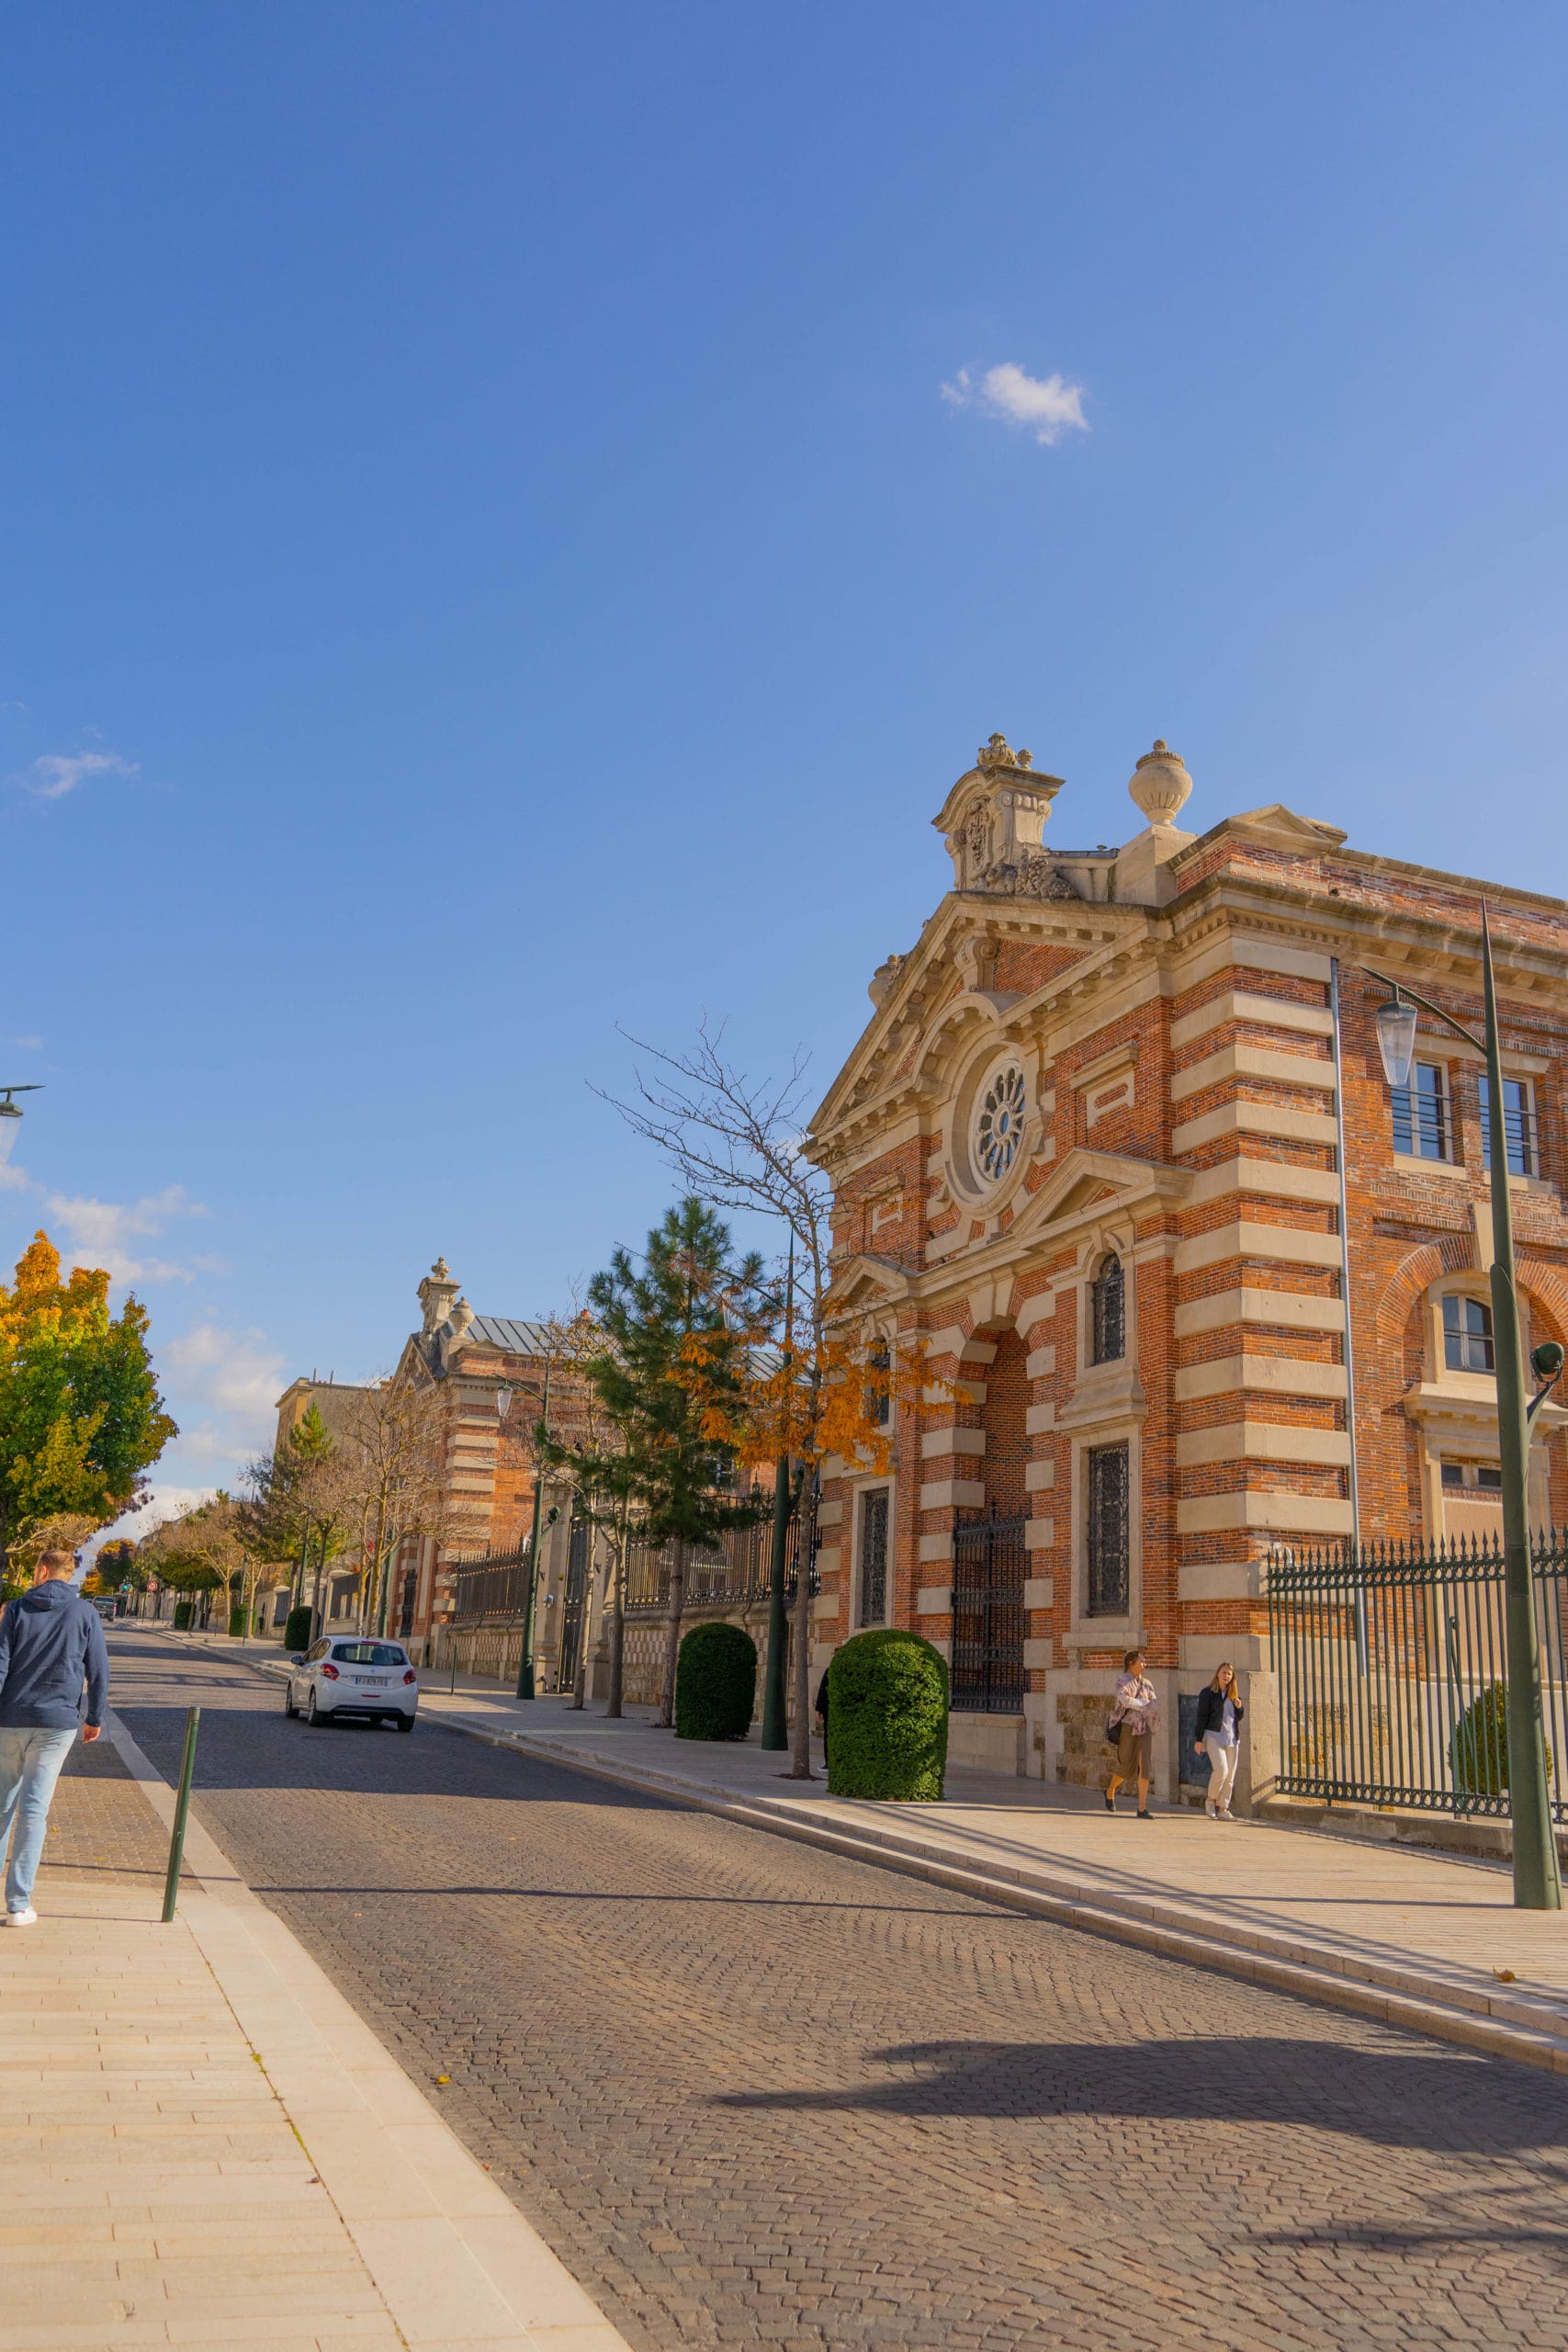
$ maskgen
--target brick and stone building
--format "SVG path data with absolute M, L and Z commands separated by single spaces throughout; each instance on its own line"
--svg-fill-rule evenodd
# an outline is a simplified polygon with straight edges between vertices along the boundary
M 1340 829 L 1271 804 L 1191 832 L 1181 826 L 1191 779 L 1163 742 L 1138 761 L 1129 789 L 1145 823 L 1122 848 L 1053 851 L 1043 836 L 1061 784 L 994 735 L 934 819 L 953 863 L 953 884 L 909 953 L 888 957 L 872 979 L 873 1017 L 814 1119 L 810 1150 L 834 1181 L 836 1306 L 870 1340 L 930 1351 L 926 1405 L 898 1408 L 890 1476 L 832 1463 L 825 1488 L 818 1658 L 865 1623 L 912 1624 L 944 1649 L 953 1667 L 953 1756 L 1072 1782 L 1100 1779 L 1107 1702 L 1125 1648 L 1145 1645 L 1165 1700 L 1157 1786 L 1174 1798 L 1187 1756 L 1179 1708 L 1228 1657 L 1252 1700 L 1250 1772 L 1268 1779 L 1272 1719 L 1264 1575 L 1275 1547 L 1494 1529 L 1500 1517 L 1487 1283 L 1490 1195 L 1476 1057 L 1424 1024 L 1413 1087 L 1397 1100 L 1385 1086 L 1372 1024 L 1388 990 L 1363 967 L 1398 976 L 1478 1026 L 1481 899 L 1490 912 L 1500 990 L 1519 1268 L 1533 1342 L 1568 1335 L 1567 904 L 1352 848 Z M 1549 1404 L 1535 1426 L 1535 1505 L 1542 1518 L 1568 1508 L 1563 1413 Z
M 390 1379 L 426 1398 L 434 1417 L 446 1488 L 440 1531 L 405 1538 L 391 1562 L 389 1628 L 426 1661 L 434 1656 L 434 1636 L 452 1621 L 458 1565 L 485 1555 L 515 1555 L 531 1531 L 534 1497 L 533 1434 L 541 1413 L 549 1333 L 537 1322 L 475 1314 L 443 1259 L 438 1259 L 418 1285 L 421 1323 L 404 1340 Z M 541 1688 L 551 1688 L 565 1607 L 570 1537 L 570 1483 L 547 1480 L 541 1507 L 558 1509 L 541 1543 L 536 1626 L 537 1666 Z M 371 1393 L 367 1387 L 301 1378 L 293 1382 L 278 1402 L 278 1443 L 314 1402 L 333 1436 L 352 1443 L 353 1408 Z M 360 1564 L 352 1550 L 333 1562 L 322 1606 L 327 1623 L 355 1622 L 359 1605 Z M 462 1663 L 502 1673 L 514 1672 L 521 1638 L 521 1615 L 487 1636 L 479 1657 L 470 1637 Z M 574 1381 L 558 1366 L 551 1378 L 551 1434 L 570 1442 L 580 1411 Z M 289 1591 L 283 1584 L 267 1609 L 281 1628 Z

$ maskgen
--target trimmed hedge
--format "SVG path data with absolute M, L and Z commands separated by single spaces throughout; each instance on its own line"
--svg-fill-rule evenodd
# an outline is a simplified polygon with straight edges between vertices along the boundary
M 930 1643 L 907 1629 L 887 1627 L 857 1634 L 834 1651 L 828 1672 L 827 1747 L 829 1793 L 874 1800 L 939 1801 L 943 1793 L 948 1732 L 949 1678 L 946 1661 Z
M 754 1642 L 743 1628 L 721 1620 L 694 1625 L 682 1641 L 677 1662 L 675 1698 L 675 1734 L 678 1738 L 703 1740 L 737 1740 L 745 1738 L 752 1720 L 759 1656 Z
M 191 1626 L 194 1614 L 194 1603 L 188 1600 L 182 1600 L 175 1602 L 173 1623 L 175 1630 L 188 1630 Z
M 312 1611 L 310 1604 L 299 1604 L 289 1611 L 285 1627 L 283 1647 L 288 1655 L 302 1652 L 309 1647 L 310 1642 Z
M 1507 1686 L 1499 1679 L 1479 1694 L 1456 1723 L 1450 1740 L 1450 1758 L 1456 1790 L 1463 1793 L 1495 1797 L 1507 1793 L 1509 1787 L 1506 1711 Z M 1550 1747 L 1546 1753 L 1547 1776 L 1550 1781 L 1555 1769 Z
M 249 1631 L 248 1620 L 250 1612 L 243 1606 L 230 1610 L 228 1630 L 231 1637 L 244 1638 Z

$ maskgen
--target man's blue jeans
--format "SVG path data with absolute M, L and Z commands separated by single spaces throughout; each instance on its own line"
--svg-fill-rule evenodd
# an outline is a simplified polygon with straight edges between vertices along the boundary
M 0 1851 L 16 1824 L 5 1891 L 7 1912 L 24 1911 L 31 1906 L 32 1888 L 43 1849 L 50 1807 L 60 1774 L 77 1733 L 74 1728 L 58 1730 L 0 1726 Z

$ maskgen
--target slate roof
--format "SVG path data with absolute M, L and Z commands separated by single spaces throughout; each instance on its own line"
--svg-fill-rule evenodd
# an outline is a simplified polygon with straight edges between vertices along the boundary
M 476 1315 L 468 1328 L 470 1337 L 494 1348 L 522 1354 L 542 1356 L 548 1352 L 548 1335 L 541 1325 L 525 1321 Z

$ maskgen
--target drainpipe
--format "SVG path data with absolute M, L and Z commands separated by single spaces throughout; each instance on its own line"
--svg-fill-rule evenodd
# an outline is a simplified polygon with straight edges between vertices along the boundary
M 1334 956 L 1331 960 L 1331 1005 L 1336 1084 L 1337 1155 L 1339 1189 L 1338 1218 L 1341 1245 L 1341 1288 L 1345 1309 L 1343 1352 L 1347 1379 L 1347 1426 L 1349 1443 L 1348 1487 L 1352 1518 L 1352 1546 L 1359 1555 L 1360 1531 L 1359 1505 L 1358 1453 L 1352 1297 L 1351 1294 L 1339 960 Z M 1368 1663 L 1365 1592 L 1358 1589 L 1355 1608 L 1358 1668 L 1364 1676 Z

